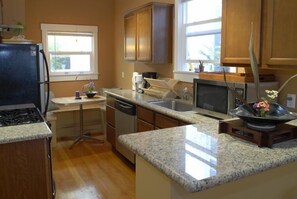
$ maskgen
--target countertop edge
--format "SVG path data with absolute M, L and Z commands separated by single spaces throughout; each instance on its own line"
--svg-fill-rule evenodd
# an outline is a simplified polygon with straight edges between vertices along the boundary
M 20 125 L 4 127 L 1 127 L 0 130 L 1 135 L 0 138 L 0 144 L 5 144 L 17 142 L 32 140 L 45 138 L 52 137 L 52 133 L 51 131 L 45 122 L 40 122 L 42 123 L 37 123 Z
M 279 159 L 276 161 L 273 160 L 261 165 L 261 167 L 247 168 L 243 170 L 233 172 L 229 173 L 226 173 L 222 175 L 211 177 L 200 180 L 192 181 L 187 180 L 185 177 L 176 173 L 169 167 L 155 159 L 152 155 L 141 149 L 132 145 L 129 141 L 128 137 L 133 134 L 126 135 L 121 135 L 119 138 L 120 142 L 121 142 L 135 153 L 154 166 L 154 167 L 179 184 L 187 190 L 187 191 L 192 193 L 204 190 L 220 185 L 230 182 L 233 182 L 243 178 L 263 172 L 275 168 L 297 161 L 297 155 L 286 157 L 282 159 Z M 170 129 L 179 128 L 180 127 L 174 127 Z M 159 131 L 158 129 L 154 131 Z M 230 135 L 225 135 L 228 136 Z
M 191 124 L 197 123 L 197 121 L 196 119 L 191 117 L 191 115 L 196 114 L 196 111 L 190 111 L 180 112 L 168 109 L 168 108 L 161 107 L 156 105 L 150 104 L 146 101 L 137 100 L 131 99 L 129 98 L 116 93 L 115 92 L 106 90 L 105 93 L 112 96 L 135 104 L 152 110 L 162 114 L 166 115 Z M 146 97 L 150 99 L 148 100 L 155 100 L 160 98 L 158 98 L 146 95 Z M 137 95 L 144 95 L 146 94 L 140 94 L 136 92 L 131 90 L 130 92 L 133 92 Z M 188 101 L 188 103 L 193 103 L 189 101 Z M 125 91 L 129 91 L 127 90 L 122 90 Z M 205 118 L 207 117 L 203 116 L 201 117 L 205 117 Z M 213 118 L 209 118 L 207 119 L 211 119 Z

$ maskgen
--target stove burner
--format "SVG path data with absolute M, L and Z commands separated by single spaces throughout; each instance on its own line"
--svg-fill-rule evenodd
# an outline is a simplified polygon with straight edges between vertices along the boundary
M 0 127 L 8 126 L 12 126 L 17 125 L 35 123 L 42 122 L 44 121 L 41 115 L 37 109 L 35 108 L 23 108 L 21 109 L 1 110 L 0 113 Z

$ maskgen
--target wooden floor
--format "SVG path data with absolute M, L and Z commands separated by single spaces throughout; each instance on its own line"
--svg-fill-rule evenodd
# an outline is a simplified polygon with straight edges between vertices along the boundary
M 52 156 L 53 158 L 53 173 L 57 190 L 56 199 L 135 199 L 135 174 L 134 169 L 126 164 L 112 152 L 111 145 L 106 142 L 102 144 L 84 141 L 76 145 L 70 150 L 69 147 L 73 141 L 59 141 L 57 145 L 53 150 Z

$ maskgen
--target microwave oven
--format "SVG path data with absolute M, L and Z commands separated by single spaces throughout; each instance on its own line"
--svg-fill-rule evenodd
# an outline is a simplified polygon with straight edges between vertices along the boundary
M 193 83 L 193 100 L 194 110 L 198 112 L 200 110 L 207 111 L 207 113 L 217 113 L 220 115 L 229 115 L 229 112 L 243 103 L 228 90 L 226 83 L 225 81 L 210 80 L 194 78 Z M 245 83 L 231 82 L 227 82 L 228 86 L 233 89 L 244 99 L 248 102 L 256 101 L 256 91 L 254 83 Z M 265 90 L 278 90 L 278 82 L 260 82 L 259 88 L 260 96 L 266 96 Z

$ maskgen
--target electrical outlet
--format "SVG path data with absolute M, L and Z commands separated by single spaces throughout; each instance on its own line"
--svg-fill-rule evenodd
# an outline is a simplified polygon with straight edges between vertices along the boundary
M 125 76 L 124 72 L 122 72 L 122 78 L 126 77 Z
M 296 94 L 287 94 L 287 107 L 290 108 L 295 108 L 296 98 Z

